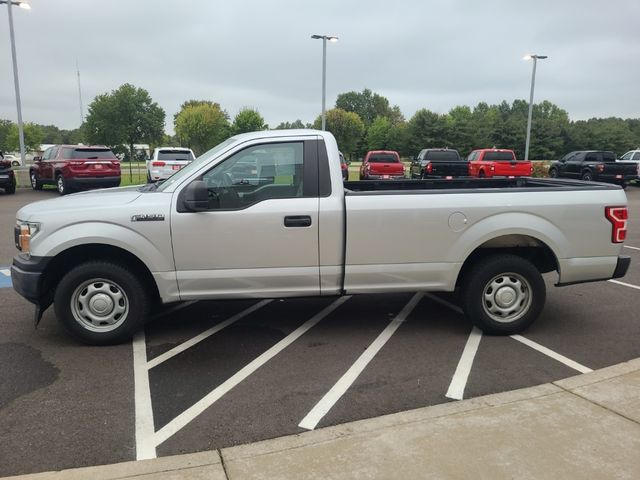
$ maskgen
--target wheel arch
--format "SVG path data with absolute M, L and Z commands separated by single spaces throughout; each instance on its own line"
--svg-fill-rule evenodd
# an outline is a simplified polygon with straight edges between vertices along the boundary
M 112 245 L 99 243 L 90 243 L 74 246 L 60 252 L 52 258 L 43 272 L 42 289 L 45 295 L 52 299 L 55 288 L 64 275 L 76 266 L 91 260 L 107 260 L 119 263 L 131 271 L 142 280 L 149 290 L 149 294 L 156 305 L 160 298 L 158 286 L 150 270 L 139 257 L 123 248 Z

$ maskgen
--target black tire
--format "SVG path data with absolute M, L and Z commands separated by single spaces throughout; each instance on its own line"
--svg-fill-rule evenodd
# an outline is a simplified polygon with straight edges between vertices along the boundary
M 31 185 L 33 190 L 42 190 L 42 183 L 38 180 L 36 175 L 34 171 L 30 171 L 30 179 Z
M 147 172 L 147 183 L 152 183 L 152 180 L 149 172 Z
M 549 171 L 549 177 L 552 178 L 556 178 L 558 177 L 558 173 L 557 169 L 553 168 L 552 167 Z
M 15 194 L 16 190 L 16 183 L 15 178 L 12 183 L 9 187 L 5 188 L 5 193 L 8 194 Z
M 20 162 L 16 160 L 12 161 L 12 166 L 16 167 L 19 166 L 20 166 Z
M 582 180 L 587 181 L 593 181 L 593 177 L 591 172 L 590 171 L 586 171 L 582 173 L 581 178 Z
M 60 173 L 56 177 L 56 187 L 60 195 L 65 195 L 69 193 L 69 189 L 68 188 L 67 183 L 64 178 Z
M 150 299 L 147 287 L 134 273 L 121 264 L 108 261 L 89 261 L 75 267 L 66 274 L 57 286 L 54 297 L 54 305 L 57 318 L 66 330 L 83 343 L 94 345 L 107 345 L 121 343 L 130 340 L 134 333 L 142 327 L 148 318 L 150 310 Z
M 462 281 L 461 292 L 462 307 L 467 318 L 485 333 L 496 335 L 510 335 L 523 331 L 536 320 L 544 307 L 546 296 L 546 289 L 544 281 L 538 269 L 528 260 L 512 254 L 497 254 L 483 259 L 474 264 L 466 273 Z

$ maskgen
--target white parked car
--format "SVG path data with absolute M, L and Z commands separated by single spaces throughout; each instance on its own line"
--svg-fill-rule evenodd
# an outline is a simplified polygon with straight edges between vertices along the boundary
M 5 154 L 4 156 L 4 160 L 9 161 L 10 161 L 12 166 L 21 166 L 21 159 L 11 154 Z
M 147 170 L 147 178 L 148 182 L 154 182 L 166 179 L 193 161 L 195 156 L 192 150 L 188 148 L 176 147 L 161 147 L 154 149 L 151 159 L 146 162 Z
M 638 165 L 638 177 L 635 181 L 640 182 L 640 149 L 636 149 L 628 152 L 623 155 L 620 159 L 620 161 L 632 161 L 637 163 Z

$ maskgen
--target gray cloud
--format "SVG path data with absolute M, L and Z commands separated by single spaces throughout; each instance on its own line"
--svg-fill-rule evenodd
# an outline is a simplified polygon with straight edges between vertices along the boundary
M 233 116 L 243 106 L 257 107 L 270 125 L 293 120 L 313 121 L 320 111 L 321 42 L 309 38 L 314 32 L 340 35 L 340 42 L 328 45 L 328 105 L 332 105 L 338 93 L 369 88 L 388 97 L 409 118 L 419 107 L 445 112 L 456 105 L 528 98 L 531 64 L 520 59 L 525 52 L 547 54 L 551 58 L 539 63 L 536 86 L 536 100 L 548 99 L 566 109 L 574 119 L 602 116 L 640 117 L 639 59 L 640 41 L 637 25 L 640 14 L 640 3 L 635 0 L 602 1 L 584 0 L 521 2 L 501 0 L 475 1 L 350 1 L 327 0 L 319 3 L 281 0 L 263 1 L 229 1 L 74 0 L 31 0 L 32 11 L 14 10 L 24 120 L 73 128 L 80 124 L 75 67 L 77 58 L 80 66 L 85 109 L 94 96 L 114 89 L 126 81 L 145 88 L 167 112 L 167 130 L 172 130 L 172 117 L 183 101 L 191 98 L 216 100 Z M 0 118 L 16 118 L 5 6 L 0 7 Z

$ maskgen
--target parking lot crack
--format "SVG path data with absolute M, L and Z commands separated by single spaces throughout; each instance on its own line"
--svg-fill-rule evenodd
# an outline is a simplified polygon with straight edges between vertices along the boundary
M 221 449 L 217 449 L 218 454 L 220 458 L 223 471 L 224 471 L 225 477 L 228 480 L 230 479 L 225 462 L 225 460 L 222 452 Z

